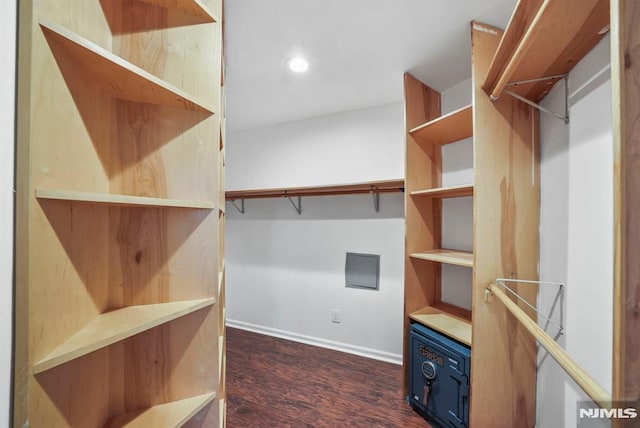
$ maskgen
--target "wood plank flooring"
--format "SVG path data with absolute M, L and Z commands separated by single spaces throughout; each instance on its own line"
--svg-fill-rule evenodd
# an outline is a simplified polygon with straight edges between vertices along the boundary
M 401 367 L 396 365 L 236 329 L 227 328 L 227 428 L 284 427 L 429 427 L 427 422 L 409 408 L 401 396 Z

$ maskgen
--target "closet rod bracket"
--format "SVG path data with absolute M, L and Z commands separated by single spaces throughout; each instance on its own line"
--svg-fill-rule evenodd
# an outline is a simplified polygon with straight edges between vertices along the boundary
M 296 204 L 292 198 L 288 195 L 286 191 L 284 193 L 284 197 L 287 197 L 298 214 L 299 215 L 301 215 L 302 211 L 302 207 L 301 200 L 302 202 L 301 196 L 297 196 L 297 206 Z
M 555 325 L 559 330 L 558 334 L 560 335 L 564 334 L 564 325 L 562 313 L 561 315 L 560 324 L 556 323 L 548 317 L 542 314 L 536 307 L 532 305 L 515 291 L 506 284 L 508 283 L 512 283 L 528 285 L 547 285 L 558 286 L 558 293 L 562 293 L 564 285 L 563 283 L 531 280 L 524 280 L 504 278 L 496 278 L 495 284 L 500 286 L 514 296 L 518 300 L 523 303 L 535 312 L 540 317 L 544 319 L 548 323 Z M 489 286 L 486 287 L 484 299 L 486 303 L 491 303 L 493 300 L 493 294 L 491 291 Z
M 553 111 L 542 106 L 541 105 L 526 98 L 507 89 L 502 92 L 529 105 L 543 112 L 551 115 L 563 121 L 567 124 L 569 123 L 569 97 L 568 74 L 564 74 L 562 75 L 557 75 L 525 80 L 521 81 L 511 82 L 506 85 L 508 87 L 550 80 L 555 80 L 562 79 L 564 82 L 564 103 L 565 111 L 564 115 Z
M 235 199 L 231 199 L 229 200 L 234 207 L 242 214 L 245 214 L 245 199 L 244 198 L 240 199 L 240 201 L 241 204 L 240 207 L 236 204 Z
M 371 187 L 370 194 L 371 192 L 373 198 L 374 208 L 376 212 L 379 212 L 380 208 L 380 192 L 379 194 L 378 189 L 375 185 L 371 185 Z

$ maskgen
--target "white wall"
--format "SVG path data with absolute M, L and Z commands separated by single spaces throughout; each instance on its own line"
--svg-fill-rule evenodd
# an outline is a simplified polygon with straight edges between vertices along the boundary
M 265 333 L 399 363 L 402 343 L 404 222 L 402 193 L 381 195 L 380 212 L 375 212 L 371 195 L 302 198 L 302 215 L 298 215 L 287 199 L 246 200 L 246 214 L 242 215 L 227 203 L 226 244 L 227 324 Z M 345 287 L 345 252 L 357 252 L 380 255 L 380 274 L 379 291 L 361 290 Z M 341 310 L 342 321 L 339 325 L 329 321 L 331 309 Z
M 0 292 L 0 425 L 9 426 L 10 408 L 12 341 L 12 309 L 13 299 L 12 295 L 13 249 L 13 185 L 14 163 L 15 63 L 16 54 L 15 50 L 16 32 L 16 1 L 2 1 L 0 5 L 0 41 L 0 61 L 3 65 L 0 69 L 0 134 Z
M 473 197 L 468 197 L 442 200 L 442 238 L 441 247 L 446 248 L 471 252 L 473 245 Z M 473 162 L 473 142 L 471 137 L 442 147 L 442 186 L 451 186 L 472 183 L 474 179 Z M 472 269 L 458 266 L 443 264 L 441 268 L 441 297 L 443 301 L 471 310 L 472 300 Z M 472 79 L 468 79 L 442 93 L 442 113 L 445 114 L 470 104 L 472 93 Z
M 246 214 L 242 215 L 227 202 L 226 245 L 227 316 L 230 325 L 394 362 L 400 362 L 402 342 L 404 225 L 403 193 L 381 194 L 379 212 L 375 212 L 371 195 L 358 195 L 302 198 L 302 215 L 298 215 L 287 199 L 246 200 Z M 227 140 L 227 189 L 238 189 L 306 186 L 360 182 L 404 177 L 404 126 L 402 102 L 389 105 L 241 132 L 229 133 Z M 380 254 L 380 291 L 346 288 L 344 282 L 345 252 Z M 330 322 L 331 309 L 341 310 L 342 322 L 338 324 Z
M 404 123 L 402 102 L 383 106 L 335 114 L 312 119 L 287 123 L 269 127 L 229 133 L 227 137 L 229 142 L 226 152 L 227 166 L 226 170 L 227 190 L 280 187 L 326 185 L 400 178 L 404 177 Z
M 227 314 L 229 325 L 236 326 L 400 363 L 402 347 L 404 221 L 403 194 L 382 194 L 380 213 L 375 213 L 370 195 L 303 198 L 303 214 L 299 217 L 286 199 L 246 200 L 246 214 L 242 215 L 227 203 L 226 249 L 227 283 Z M 404 124 L 402 103 L 388 105 L 229 134 L 227 149 L 227 190 L 335 184 L 404 177 Z M 444 202 L 443 247 L 472 251 L 472 198 L 461 198 Z M 344 286 L 345 252 L 381 254 L 380 292 L 349 289 Z M 445 147 L 443 155 L 443 185 L 470 183 L 473 179 L 472 142 L 468 139 Z M 471 306 L 471 269 L 445 265 L 443 273 L 443 300 L 467 308 Z M 471 81 L 467 80 L 442 94 L 443 114 L 470 103 Z M 330 323 L 331 309 L 340 309 L 343 319 L 340 324 Z
M 541 175 L 540 280 L 566 283 L 564 294 L 558 301 L 555 286 L 543 287 L 539 295 L 539 307 L 557 322 L 563 314 L 566 333 L 557 340 L 577 362 L 582 366 L 607 390 L 611 391 L 612 355 L 613 225 L 613 162 L 609 57 L 609 36 L 574 68 L 570 75 L 570 122 L 567 126 L 561 121 L 546 115 L 541 114 Z M 576 427 L 576 401 L 588 399 L 584 393 L 542 349 L 539 353 L 539 364 L 537 388 L 537 426 L 543 428 Z M 546 107 L 560 111 L 564 108 L 563 88 L 559 86 L 543 101 Z M 547 324 L 547 331 L 554 337 L 559 329 Z

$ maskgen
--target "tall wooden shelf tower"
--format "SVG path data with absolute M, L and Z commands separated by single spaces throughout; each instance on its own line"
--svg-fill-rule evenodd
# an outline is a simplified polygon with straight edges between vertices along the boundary
M 486 287 L 500 278 L 538 280 L 539 166 L 538 144 L 539 112 L 533 106 L 594 47 L 608 29 L 609 16 L 607 0 L 573 0 L 539 1 L 519 0 L 506 31 L 476 22 L 472 23 L 472 105 L 440 117 L 440 94 L 409 75 L 405 75 L 405 101 L 407 138 L 406 161 L 405 347 L 404 352 L 405 380 L 409 374 L 407 332 L 410 322 L 419 322 L 471 347 L 470 412 L 469 425 L 473 427 L 529 427 L 535 424 L 536 342 L 502 304 L 491 304 Z M 473 196 L 473 253 L 441 248 L 442 198 Z M 454 187 L 441 188 L 441 146 L 473 135 L 474 182 Z M 472 282 L 469 286 L 472 303 L 471 312 L 442 301 L 440 268 L 443 262 L 473 268 Z M 511 286 L 531 306 L 536 306 L 537 288 L 532 283 Z M 536 313 L 519 301 L 518 305 L 535 320 Z
M 473 64 L 473 105 L 440 117 L 440 94 L 409 75 L 405 75 L 405 90 L 407 127 L 406 238 L 405 295 L 405 327 L 412 321 L 419 322 L 472 347 L 470 426 L 533 426 L 536 346 L 525 330 L 510 320 L 506 310 L 498 305 L 487 305 L 484 301 L 486 285 L 501 277 L 537 279 L 539 170 L 537 133 L 538 111 L 519 101 L 506 98 L 494 103 L 487 97 L 481 86 L 500 39 L 501 30 L 474 23 L 472 28 Z M 473 195 L 473 253 L 441 248 L 442 199 Z M 454 187 L 441 187 L 441 146 L 473 136 L 474 182 Z M 441 301 L 441 266 L 444 262 L 473 269 L 473 283 L 468 285 L 472 300 L 472 311 Z M 518 291 L 535 307 L 537 290 L 529 286 Z M 408 377 L 408 349 L 405 343 L 405 370 Z
M 20 2 L 20 23 L 16 301 L 16 354 L 14 426 L 112 426 L 223 426 L 224 420 L 224 294 L 222 174 L 223 167 L 222 0 L 45 0 Z

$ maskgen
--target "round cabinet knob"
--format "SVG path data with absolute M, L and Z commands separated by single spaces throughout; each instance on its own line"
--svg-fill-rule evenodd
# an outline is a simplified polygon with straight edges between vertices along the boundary
M 436 367 L 434 363 L 430 361 L 427 361 L 423 362 L 421 370 L 425 378 L 429 380 L 433 380 L 436 376 Z

